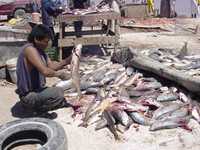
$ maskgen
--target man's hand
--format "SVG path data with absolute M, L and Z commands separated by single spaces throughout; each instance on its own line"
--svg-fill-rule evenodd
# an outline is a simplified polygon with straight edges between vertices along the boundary
M 55 61 L 51 61 L 50 57 L 49 59 L 48 57 L 48 67 L 54 70 L 59 70 L 64 68 L 65 66 L 70 64 L 71 62 L 72 56 L 70 56 L 66 58 L 59 62 Z
M 67 66 L 62 67 L 68 71 L 70 71 L 71 70 L 70 65 L 65 65 Z
M 56 71 L 55 76 L 61 79 L 62 80 L 67 80 L 71 78 L 71 74 L 67 73 L 63 71 Z

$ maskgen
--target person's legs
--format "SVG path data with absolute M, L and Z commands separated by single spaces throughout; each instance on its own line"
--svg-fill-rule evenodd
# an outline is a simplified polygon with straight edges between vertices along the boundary
M 34 92 L 29 93 L 29 94 L 21 99 L 25 107 L 30 108 L 36 111 L 37 112 L 46 112 L 57 109 L 65 107 L 74 107 L 71 104 L 67 103 L 67 102 L 64 97 L 64 92 L 61 88 L 55 87 L 48 87 L 50 88 L 46 88 L 42 91 L 38 93 Z
M 48 113 L 48 112 L 44 110 L 37 106 L 43 105 L 42 104 L 42 103 L 38 98 L 38 93 L 32 92 L 30 93 L 24 97 L 22 97 L 20 98 L 22 105 L 24 108 L 25 109 L 31 111 L 32 111 L 32 116 L 29 117 L 42 117 L 51 119 L 55 119 L 57 116 L 57 114 L 55 113 Z
M 68 103 L 67 102 L 64 97 L 64 92 L 61 88 L 57 87 L 50 87 L 43 90 L 43 91 L 38 94 L 38 98 L 42 104 L 41 106 L 37 106 L 41 108 L 40 109 L 48 111 L 53 110 L 60 108 L 66 107 L 70 107 L 72 106 Z M 38 104 L 40 104 L 39 102 Z
M 51 33 L 52 47 L 58 47 L 58 43 L 56 35 L 53 27 L 49 27 Z
M 74 21 L 74 28 L 76 36 L 77 37 L 81 37 L 82 36 L 81 33 L 82 28 L 83 24 L 83 22 L 81 21 Z

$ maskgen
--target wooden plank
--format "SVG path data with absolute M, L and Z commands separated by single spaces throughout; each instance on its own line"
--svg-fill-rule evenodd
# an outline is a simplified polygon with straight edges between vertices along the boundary
M 110 11 L 108 12 L 101 12 L 90 14 L 83 15 L 63 14 L 59 15 L 59 22 L 60 26 L 59 31 L 60 34 L 59 38 L 58 43 L 60 50 L 60 60 L 62 57 L 62 47 L 70 46 L 74 46 L 78 44 L 89 45 L 109 44 L 108 43 L 114 44 L 116 50 L 119 40 L 119 24 L 117 23 L 120 18 L 120 14 L 116 12 Z M 101 27 L 103 28 L 100 30 L 82 31 L 82 33 L 83 37 L 79 38 L 73 37 L 69 37 L 75 35 L 75 33 L 71 32 L 65 32 L 65 23 L 67 23 L 69 24 L 75 21 L 86 21 L 94 22 L 99 21 L 101 20 L 107 20 L 107 23 L 106 28 Z M 114 29 L 115 30 L 111 31 L 108 25 L 109 20 L 110 21 L 112 20 L 115 22 Z M 67 38 L 63 38 L 66 36 L 67 36 Z
M 84 30 L 86 31 L 81 31 L 81 33 L 83 36 L 86 35 L 96 35 L 101 34 L 102 35 L 107 33 L 107 31 L 105 30 Z M 69 32 L 65 32 L 64 34 L 64 37 L 69 36 L 75 36 L 75 32 L 73 31 Z M 109 36 L 110 35 L 114 36 L 115 34 L 115 33 L 109 30 L 108 34 L 109 32 Z
M 120 14 L 119 14 L 116 12 L 103 12 L 101 13 L 97 13 L 91 14 L 81 15 L 65 14 L 60 15 L 62 23 L 63 22 L 67 22 L 69 23 L 75 21 L 93 20 L 95 21 L 100 20 L 115 19 L 120 19 Z
M 101 34 L 105 34 L 106 31 L 100 30 L 92 30 L 94 31 L 88 30 L 84 30 L 86 31 L 81 31 L 81 33 L 83 36 L 86 35 L 92 35 Z M 69 32 L 65 32 L 64 34 L 65 38 L 67 36 L 75 36 L 75 32 L 73 31 Z
M 79 38 L 73 37 L 69 38 L 59 39 L 58 42 L 59 47 L 61 46 L 63 47 L 72 46 L 82 43 L 80 44 L 87 45 L 97 45 L 102 44 L 113 43 L 115 42 L 115 38 L 110 36 L 96 36 L 92 37 L 85 37 Z

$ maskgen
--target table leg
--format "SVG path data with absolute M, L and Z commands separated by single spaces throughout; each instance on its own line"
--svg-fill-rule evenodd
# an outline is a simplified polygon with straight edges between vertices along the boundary
M 120 35 L 120 31 L 119 20 L 116 19 L 114 25 L 115 39 L 114 48 L 114 52 L 112 53 L 115 53 L 117 49 L 118 48 L 120 43 L 119 44 Z
M 64 35 L 63 34 L 63 23 L 61 19 L 61 16 L 59 16 L 59 59 L 61 62 L 62 58 L 62 44 L 61 40 L 62 40 Z

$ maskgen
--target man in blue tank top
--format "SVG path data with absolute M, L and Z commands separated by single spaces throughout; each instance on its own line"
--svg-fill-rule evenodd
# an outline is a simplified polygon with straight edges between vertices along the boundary
M 59 62 L 51 61 L 49 57 L 45 54 L 44 49 L 48 46 L 48 42 L 51 37 L 50 33 L 49 28 L 44 25 L 36 25 L 32 30 L 28 37 L 28 44 L 24 45 L 18 57 L 16 74 L 17 72 L 17 88 L 16 92 L 19 96 L 20 100 L 25 108 L 30 108 L 34 110 L 38 114 L 47 114 L 48 111 L 64 107 L 71 107 L 75 109 L 77 106 L 73 106 L 66 101 L 64 97 L 64 91 L 57 87 L 46 87 L 45 84 L 46 82 L 45 77 L 56 77 L 63 78 L 65 73 L 57 70 L 64 68 L 63 67 L 71 62 L 71 58 L 67 58 Z
M 49 27 L 51 32 L 51 36 L 52 44 L 53 47 L 57 47 L 57 39 L 56 34 L 54 30 L 54 17 L 57 17 L 61 12 L 62 14 L 62 9 L 64 9 L 67 3 L 67 0 L 41 0 L 41 4 L 42 18 L 42 23 Z M 61 10 L 58 8 L 62 8 Z

